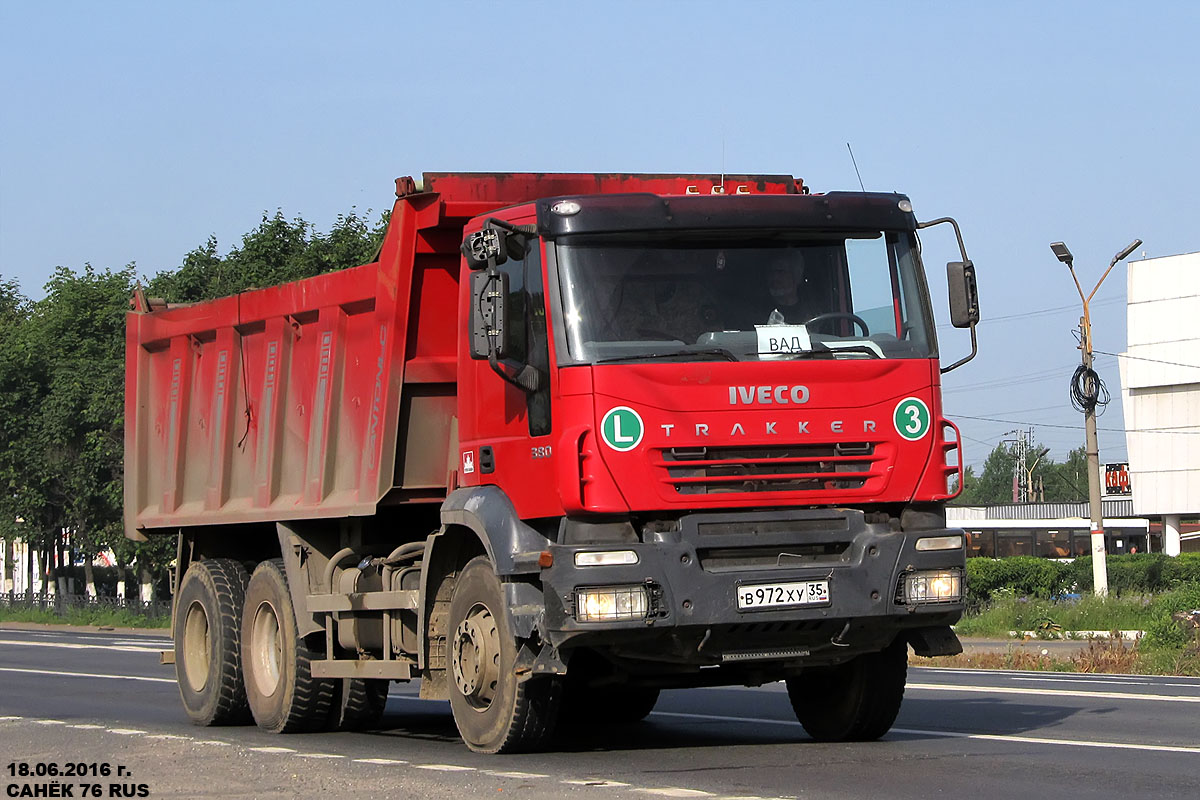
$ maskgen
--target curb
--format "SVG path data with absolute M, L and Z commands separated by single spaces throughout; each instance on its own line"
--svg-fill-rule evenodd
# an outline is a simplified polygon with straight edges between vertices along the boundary
M 1123 630 L 1113 631 L 1091 630 L 1049 632 L 1028 630 L 1030 631 L 1008 631 L 1010 637 L 1021 640 L 1068 640 L 1085 642 L 1089 639 L 1112 639 L 1114 633 L 1121 639 L 1125 641 L 1136 641 L 1144 637 L 1144 631 L 1138 630 Z

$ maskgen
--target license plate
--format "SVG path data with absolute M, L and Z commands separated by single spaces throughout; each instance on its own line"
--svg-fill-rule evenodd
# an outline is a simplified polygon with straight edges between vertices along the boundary
M 738 610 L 745 610 L 806 605 L 825 604 L 830 601 L 829 580 L 815 580 L 784 583 L 745 585 L 737 587 L 736 592 Z

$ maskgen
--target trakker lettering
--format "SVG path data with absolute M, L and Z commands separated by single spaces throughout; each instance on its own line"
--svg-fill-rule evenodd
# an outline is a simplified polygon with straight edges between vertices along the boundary
M 791 386 L 785 385 L 775 386 L 729 386 L 729 401 L 731 405 L 770 404 L 803 404 L 809 401 L 809 390 L 806 386 L 800 385 Z
M 751 425 L 750 430 L 756 432 L 761 431 L 765 435 L 779 435 L 778 427 L 781 423 L 777 420 L 761 423 L 761 429 L 756 425 Z M 733 420 L 728 434 L 742 436 L 747 435 L 746 423 Z M 694 431 L 696 436 L 710 437 L 711 423 L 694 423 Z M 848 432 L 845 420 L 836 420 L 829 423 L 829 431 L 833 433 L 843 433 Z M 802 434 L 811 434 L 809 427 L 811 420 L 796 421 L 794 428 L 795 433 Z M 876 433 L 877 423 L 873 420 L 861 420 L 861 430 L 865 433 Z M 660 427 L 667 438 L 672 436 L 677 423 L 660 423 Z

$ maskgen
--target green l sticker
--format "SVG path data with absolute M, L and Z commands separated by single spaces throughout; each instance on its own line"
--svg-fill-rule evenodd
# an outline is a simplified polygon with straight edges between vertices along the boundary
M 613 408 L 606 413 L 602 420 L 601 431 L 603 441 L 611 448 L 620 452 L 628 451 L 637 447 L 643 438 L 644 430 L 643 422 L 639 414 L 631 408 L 622 406 Z
M 899 402 L 895 409 L 893 417 L 895 427 L 900 436 L 909 441 L 916 441 L 924 437 L 930 429 L 930 413 L 928 407 L 919 397 L 908 397 Z

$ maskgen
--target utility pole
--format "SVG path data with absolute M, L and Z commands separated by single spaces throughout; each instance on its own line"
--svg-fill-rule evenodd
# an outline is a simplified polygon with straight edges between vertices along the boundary
M 1089 497 L 1091 540 L 1094 591 L 1097 596 L 1108 595 L 1105 538 L 1103 524 L 1097 434 L 1095 410 L 1100 391 L 1099 376 L 1094 372 L 1090 312 L 1090 302 L 1113 267 L 1143 243 L 1140 239 L 1136 239 L 1116 255 L 1091 292 L 1085 296 L 1073 268 L 1073 256 L 1063 242 L 1052 243 L 1050 247 L 1058 259 L 1069 268 L 1083 304 L 1083 315 L 1080 319 L 1080 348 L 1082 355 L 1082 368 L 1073 384 L 1073 398 L 1078 390 L 1079 403 L 1085 416 L 1085 440 L 1089 478 Z
M 1042 458 L 1048 454 L 1049 448 L 1043 447 L 1034 453 L 1035 457 L 1032 464 L 1027 470 L 1027 476 L 1028 478 L 1025 502 L 1030 503 L 1039 502 L 1038 493 L 1034 481 L 1033 474 Z M 1031 427 L 1030 432 L 1030 442 L 1032 442 L 1033 436 Z

